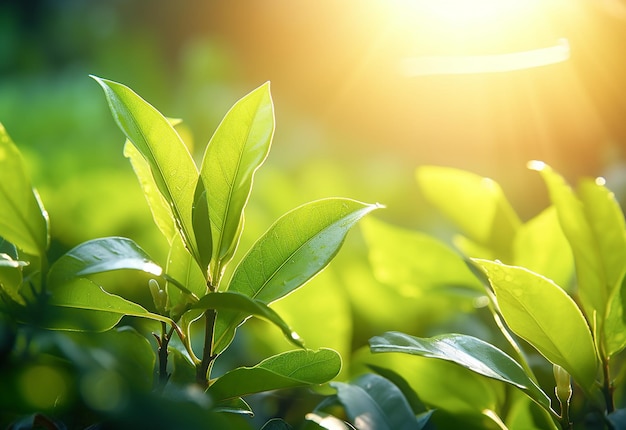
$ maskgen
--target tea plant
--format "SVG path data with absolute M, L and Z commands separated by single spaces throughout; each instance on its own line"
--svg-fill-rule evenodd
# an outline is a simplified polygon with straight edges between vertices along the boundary
M 331 349 L 310 350 L 269 304 L 296 290 L 323 269 L 337 253 L 350 229 L 364 216 L 379 207 L 343 198 L 331 198 L 304 204 L 281 217 L 249 249 L 228 278 L 224 274 L 236 251 L 244 226 L 244 210 L 252 188 L 254 175 L 268 155 L 274 131 L 274 113 L 268 82 L 238 101 L 224 118 L 208 144 L 199 169 L 175 128 L 176 121 L 168 120 L 125 85 L 94 77 L 103 89 L 115 121 L 128 139 L 124 148 L 141 185 L 156 225 L 167 241 L 170 250 L 165 265 L 155 261 L 134 241 L 121 237 L 98 238 L 78 245 L 49 265 L 48 259 L 49 233 L 48 216 L 28 178 L 21 156 L 4 129 L 0 128 L 0 309 L 9 339 L 1 357 L 10 364 L 29 351 L 42 332 L 36 328 L 82 332 L 107 332 L 96 336 L 65 335 L 53 337 L 58 354 L 80 368 L 97 367 L 99 372 L 85 371 L 78 382 L 86 405 L 106 426 L 178 428 L 192 425 L 204 428 L 224 424 L 227 415 L 253 413 L 243 398 L 250 394 L 277 389 L 323 384 L 339 374 L 341 357 Z M 253 315 L 275 324 L 298 349 L 272 356 L 253 366 L 233 369 L 217 377 L 212 374 L 215 361 L 231 345 L 237 328 Z M 153 302 L 148 308 L 104 289 L 101 274 L 116 271 L 144 273 Z M 146 338 L 130 327 L 111 330 L 125 317 L 139 317 L 156 323 L 156 356 Z M 114 375 L 109 361 L 102 363 L 103 352 L 132 354 L 118 363 L 123 370 Z M 51 426 L 62 425 L 39 413 L 25 418 L 30 423 L 43 420 Z M 194 340 L 191 328 L 194 323 L 203 327 L 199 343 Z M 151 375 L 155 366 L 157 377 L 151 393 Z M 54 409 L 53 404 L 43 402 L 44 413 Z M 14 339 L 23 335 L 26 346 L 19 346 Z M 267 428 L 283 424 L 273 420 Z M 96 339 L 104 345 L 89 345 Z M 84 344 L 94 349 L 83 351 Z
M 416 297 L 452 296 L 455 301 L 471 304 L 478 324 L 465 324 L 466 334 L 440 334 L 433 337 L 420 337 L 395 331 L 372 337 L 369 342 L 370 354 L 362 350 L 354 368 L 366 373 L 347 385 L 334 383 L 338 395 L 322 404 L 315 413 L 322 416 L 333 411 L 359 428 L 402 428 L 392 421 L 396 413 L 412 416 L 406 428 L 424 428 L 429 422 L 437 428 L 560 429 L 626 429 L 623 395 L 623 355 L 626 339 L 625 297 L 626 233 L 623 212 L 602 179 L 582 179 L 575 192 L 560 175 L 542 162 L 531 162 L 528 167 L 539 172 L 547 186 L 553 206 L 524 224 L 509 204 L 497 182 L 464 171 L 437 167 L 423 167 L 417 170 L 417 179 L 427 199 L 462 231 L 453 240 L 460 254 L 438 239 L 371 219 L 362 223 L 375 275 L 380 281 Z M 390 404 L 380 400 L 381 391 L 398 400 Z M 374 414 L 361 406 L 376 405 Z M 487 337 L 487 341 L 469 333 L 474 331 Z M 369 373 L 374 369 L 380 376 Z

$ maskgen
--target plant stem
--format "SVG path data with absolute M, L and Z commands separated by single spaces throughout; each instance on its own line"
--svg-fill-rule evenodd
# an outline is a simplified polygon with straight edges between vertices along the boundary
M 613 385 L 611 381 L 610 373 L 609 358 L 602 356 L 603 378 L 603 383 L 602 392 L 604 396 L 606 405 L 606 410 L 607 414 L 614 412 L 615 408 L 613 394 L 614 389 Z
M 216 357 L 213 353 L 213 340 L 215 324 L 217 314 L 214 309 L 207 309 L 204 314 L 205 322 L 205 335 L 202 359 L 199 365 L 196 369 L 196 382 L 205 389 L 208 388 L 210 371 L 212 364 Z
M 169 376 L 167 372 L 168 354 L 168 345 L 174 330 L 174 326 L 173 325 L 168 334 L 167 331 L 166 322 L 161 322 L 161 336 L 159 342 L 158 352 L 159 368 L 159 390 L 163 389 L 169 380 Z

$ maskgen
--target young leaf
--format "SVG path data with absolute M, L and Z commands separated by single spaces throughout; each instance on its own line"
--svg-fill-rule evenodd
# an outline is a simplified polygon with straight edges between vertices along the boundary
M 209 213 L 213 238 L 212 282 L 217 285 L 223 269 L 234 253 L 238 242 L 243 223 L 244 209 L 250 195 L 254 175 L 268 155 L 274 130 L 274 114 L 269 85 L 267 82 L 237 102 L 226 115 L 211 139 L 204 155 L 201 170 L 201 176 L 208 194 Z
M 206 279 L 206 275 L 202 271 L 197 263 L 186 249 L 179 235 L 176 235 L 172 241 L 167 264 L 167 279 L 178 281 L 178 285 L 168 280 L 166 288 L 168 295 L 171 308 L 176 310 L 175 315 L 180 307 L 184 307 L 189 299 L 180 288 L 180 284 L 183 286 L 197 297 L 202 297 L 207 293 L 208 289 Z M 175 318 L 177 316 L 171 315 Z
M 202 260 L 195 238 L 193 227 L 192 210 L 194 199 L 194 193 L 199 173 L 187 148 L 178 134 L 164 116 L 129 88 L 119 83 L 92 76 L 103 88 L 110 108 L 117 123 L 126 136 L 137 148 L 149 165 L 157 188 L 169 205 L 173 218 L 186 246 L 200 265 Z
M 108 293 L 90 280 L 83 278 L 78 278 L 66 282 L 56 288 L 50 290 L 52 294 L 49 301 L 50 305 L 59 307 L 102 312 L 119 316 L 118 321 L 124 315 L 141 317 L 155 320 L 171 324 L 172 322 L 169 318 L 159 315 L 151 313 L 141 306 L 133 302 L 127 300 L 119 296 Z
M 238 292 L 267 304 L 279 299 L 302 285 L 326 266 L 337 253 L 351 227 L 366 214 L 380 207 L 379 205 L 369 205 L 349 199 L 335 198 L 320 200 L 303 205 L 282 216 L 252 247 L 239 264 L 234 273 L 227 291 Z M 247 315 L 234 312 L 223 312 L 218 315 L 215 333 L 215 351 L 219 353 L 231 342 L 236 328 L 246 319 Z
M 14 260 L 12 256 L 8 254 L 0 252 L 0 289 L 10 297 L 14 301 L 19 304 L 24 305 L 26 304 L 23 297 L 19 293 L 22 283 L 22 274 L 21 267 L 26 265 L 29 263 L 22 261 Z M 1 243 L 0 244 L 0 251 L 1 249 Z M 0 243 L 2 240 L 0 237 Z
M 194 304 L 192 308 L 205 310 L 210 309 L 222 310 L 226 309 L 242 313 L 248 316 L 256 316 L 264 319 L 276 325 L 283 333 L 287 339 L 295 345 L 303 348 L 304 344 L 300 338 L 283 320 L 278 314 L 261 301 L 250 298 L 242 294 L 234 292 L 217 292 L 207 294 Z
M 209 213 L 208 196 L 202 179 L 199 175 L 194 194 L 194 201 L 192 211 L 192 221 L 196 243 L 197 242 L 200 261 L 198 262 L 206 279 L 208 279 L 208 274 L 209 266 L 212 256 L 212 236 Z
M 8 135 L 4 127 L 0 123 L 0 209 L 0 235 L 28 254 L 35 255 L 41 257 L 45 255 L 48 245 L 48 219 L 47 214 L 31 184 L 23 161 L 20 153 Z
M 136 243 L 129 239 L 120 237 L 109 237 L 96 239 L 82 243 L 66 253 L 53 264 L 48 275 L 48 282 L 51 287 L 61 287 L 65 282 L 74 278 L 82 277 L 104 272 L 125 269 L 129 269 L 141 271 L 157 276 L 162 276 L 162 268 L 154 262 L 150 258 Z
M 307 350 L 298 350 L 290 351 L 271 357 L 252 367 L 237 368 L 216 379 L 208 388 L 207 393 L 217 402 L 223 400 L 271 390 L 322 384 L 328 382 L 339 373 L 341 366 L 341 358 L 335 351 L 327 349 L 321 349 L 317 351 Z
M 451 168 L 431 166 L 424 166 L 417 169 L 416 174 L 418 183 L 427 200 L 437 207 L 440 211 L 460 228 L 462 233 L 478 244 L 494 250 L 499 257 L 505 259 L 510 257 L 513 237 L 521 223 L 519 218 L 504 195 L 499 185 L 491 179 L 482 177 L 469 172 Z
M 426 421 L 420 423 L 400 390 L 392 383 L 379 375 L 371 374 L 365 374 L 352 383 L 331 382 L 331 386 L 336 389 L 338 398 L 351 422 L 355 424 L 360 430 L 376 430 L 381 429 L 398 430 L 418 430 L 424 427 Z
M 613 290 L 619 287 L 624 272 L 626 257 L 626 242 L 624 220 L 618 205 L 613 196 L 607 189 L 597 183 L 588 181 L 582 182 L 579 191 L 579 199 L 562 177 L 548 166 L 540 162 L 531 162 L 530 168 L 539 171 L 547 185 L 551 199 L 557 210 L 561 226 L 570 244 L 576 264 L 578 291 L 583 308 L 589 321 L 596 321 L 599 325 L 599 336 L 603 337 L 602 325 L 607 312 L 608 302 Z
M 376 336 L 370 339 L 370 348 L 374 353 L 389 352 L 398 352 L 450 361 L 482 375 L 510 384 L 520 389 L 536 402 L 547 410 L 550 408 L 550 399 L 533 381 L 524 371 L 520 365 L 504 352 L 490 344 L 471 336 L 456 334 L 443 335 L 430 338 L 420 338 L 396 332 L 388 332 L 380 336 Z
M 521 267 L 509 266 L 496 262 L 484 260 L 473 260 L 486 274 L 497 298 L 497 303 L 507 324 L 512 331 L 532 345 L 551 362 L 565 368 L 583 389 L 590 391 L 594 383 L 597 369 L 596 353 L 591 333 L 586 321 L 578 307 L 565 291 L 548 279 Z

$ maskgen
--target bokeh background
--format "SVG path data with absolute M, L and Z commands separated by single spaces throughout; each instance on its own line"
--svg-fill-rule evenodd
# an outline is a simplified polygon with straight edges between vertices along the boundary
M 236 100 L 269 79 L 278 122 L 271 154 L 257 177 L 247 213 L 245 234 L 240 247 L 243 252 L 280 214 L 304 202 L 327 196 L 343 196 L 387 205 L 374 216 L 401 226 L 446 238 L 450 226 L 424 201 L 414 180 L 415 167 L 429 164 L 457 167 L 497 180 L 524 221 L 548 205 L 547 193 L 537 173 L 526 169 L 528 160 L 539 159 L 551 165 L 573 183 L 581 176 L 603 176 L 621 200 L 625 190 L 626 110 L 626 6 L 622 0 L 552 0 L 480 27 L 456 25 L 446 27 L 407 0 L 288 1 L 284 0 L 180 0 L 7 0 L 0 2 L 0 120 L 22 152 L 51 218 L 53 256 L 83 241 L 103 236 L 130 236 L 159 261 L 167 254 L 127 159 L 122 156 L 123 136 L 114 123 L 100 89 L 89 73 L 127 84 L 167 116 L 184 119 L 184 136 L 198 158 L 223 115 Z M 423 335 L 466 324 L 463 315 L 452 316 L 460 309 L 424 299 L 417 303 L 399 300 L 397 291 L 385 290 L 369 275 L 363 240 L 355 232 L 334 264 L 299 293 L 277 304 L 279 311 L 312 346 L 333 346 L 346 358 L 370 336 L 391 329 Z M 544 66 L 499 72 L 408 75 L 400 68 L 405 58 L 504 54 L 550 47 L 565 39 L 569 46 L 569 59 Z M 253 323 L 241 351 L 257 351 L 259 358 L 288 346 L 278 332 L 263 323 Z M 124 295 L 141 298 L 141 291 L 125 291 Z M 242 353 L 241 362 L 253 361 Z

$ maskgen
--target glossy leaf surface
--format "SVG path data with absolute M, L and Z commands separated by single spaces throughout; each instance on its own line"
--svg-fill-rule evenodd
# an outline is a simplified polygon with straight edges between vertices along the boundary
M 237 368 L 225 374 L 219 378 L 208 388 L 207 393 L 216 401 L 244 396 L 250 394 L 277 389 L 322 384 L 328 382 L 339 373 L 341 366 L 341 358 L 335 351 L 327 349 L 321 349 L 317 351 L 307 350 L 298 350 L 290 351 L 271 357 L 252 367 Z
M 124 269 L 138 270 L 159 277 L 163 271 L 136 243 L 129 239 L 120 237 L 111 237 L 91 240 L 77 246 L 59 258 L 51 268 L 47 279 L 51 287 L 60 286 L 65 282 L 74 278 L 83 277 L 99 273 Z
M 511 330 L 531 344 L 550 361 L 566 369 L 583 389 L 590 390 L 594 383 L 597 367 L 595 348 L 590 330 L 580 310 L 566 292 L 550 280 L 521 267 L 510 266 L 485 260 L 474 260 L 485 272 L 495 293 L 499 307 L 506 322 Z
M 212 280 L 216 284 L 221 276 L 223 268 L 232 256 L 236 248 L 243 223 L 244 209 L 251 191 L 254 174 L 268 155 L 274 131 L 274 114 L 269 85 L 266 83 L 239 100 L 226 115 L 211 139 L 204 155 L 201 170 L 201 175 L 207 195 L 213 240 L 212 253 L 213 257 Z
M 350 420 L 360 430 L 376 430 L 380 429 L 399 430 L 418 430 L 424 427 L 424 423 L 420 423 L 400 390 L 392 383 L 379 375 L 371 374 L 366 374 L 351 383 L 332 382 L 331 386 L 336 389 L 339 401 L 343 405 Z
M 48 225 L 47 214 L 33 189 L 21 155 L 2 125 L 0 123 L 0 209 L 0 235 L 25 252 L 32 255 L 44 256 L 48 245 Z
M 550 409 L 550 401 L 548 397 L 529 377 L 518 363 L 502 351 L 490 344 L 471 336 L 456 334 L 443 335 L 430 338 L 420 338 L 397 332 L 388 332 L 380 336 L 375 336 L 369 341 L 372 352 L 397 352 L 450 361 L 462 366 L 479 374 L 513 385 L 522 390 L 534 400 L 546 409 Z
M 126 86 L 109 80 L 93 77 L 103 88 L 110 108 L 116 122 L 125 135 L 136 147 L 148 163 L 157 188 L 169 205 L 173 218 L 184 242 L 198 263 L 202 261 L 195 239 L 193 228 L 192 211 L 194 200 L 194 193 L 199 173 L 189 152 L 183 141 L 168 120 L 152 106 Z
M 452 168 L 432 166 L 424 166 L 417 169 L 416 176 L 420 188 L 429 202 L 435 206 L 447 217 L 459 227 L 462 233 L 478 244 L 494 250 L 500 258 L 508 258 L 511 253 L 512 240 L 521 222 L 502 191 L 501 187 L 493 180 L 479 176 L 469 172 Z
M 283 333 L 288 340 L 298 347 L 305 347 L 302 341 L 299 337 L 278 314 L 261 301 L 250 298 L 242 294 L 233 292 L 215 292 L 206 295 L 193 305 L 193 309 L 214 309 L 219 311 L 224 310 L 229 310 L 239 312 L 249 316 L 256 316 L 264 319 L 276 325 Z
M 295 209 L 281 217 L 252 247 L 239 264 L 232 277 L 228 290 L 242 294 L 268 304 L 290 293 L 302 285 L 326 266 L 337 253 L 351 227 L 361 218 L 380 206 L 366 204 L 352 200 L 339 198 L 331 198 L 308 203 Z M 215 334 L 215 351 L 222 351 L 232 340 L 236 327 L 244 321 L 247 316 L 234 312 L 226 312 L 218 315 Z

